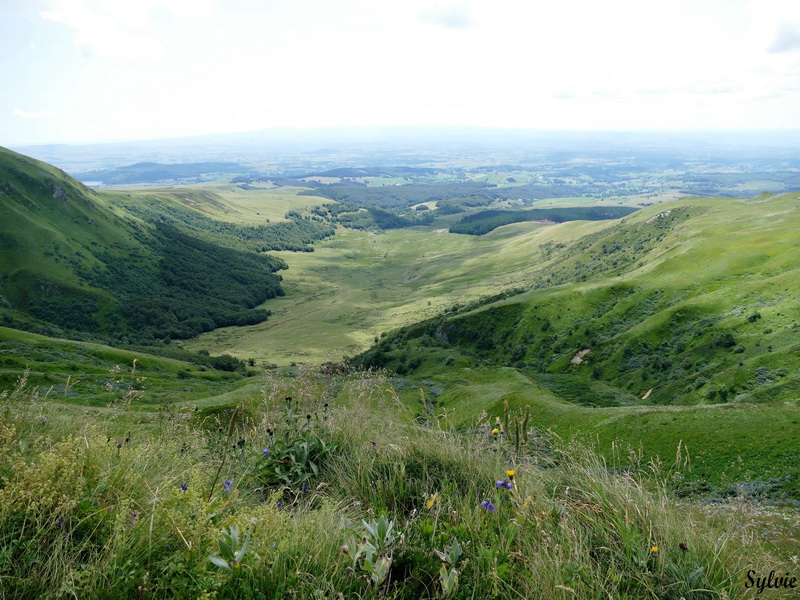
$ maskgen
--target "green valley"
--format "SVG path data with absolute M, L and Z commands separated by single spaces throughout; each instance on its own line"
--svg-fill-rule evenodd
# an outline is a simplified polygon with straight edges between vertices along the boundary
M 584 163 L 553 152 L 534 160 L 479 162 L 480 154 L 447 163 L 437 154 L 385 166 L 294 155 L 273 169 L 216 158 L 180 165 L 135 164 L 129 169 L 103 163 L 104 173 L 138 185 L 88 188 L 52 166 L 6 150 L 0 153 L 0 597 L 163 598 L 751 598 L 745 573 L 796 570 L 800 492 L 800 260 L 800 201 L 789 166 L 769 180 L 784 187 L 770 192 L 731 175 L 693 173 L 691 184 L 740 192 L 724 198 L 685 195 L 689 175 L 676 176 L 675 163 L 650 157 L 646 176 L 623 159 Z M 164 173 L 174 180 L 211 179 L 190 185 L 165 185 Z

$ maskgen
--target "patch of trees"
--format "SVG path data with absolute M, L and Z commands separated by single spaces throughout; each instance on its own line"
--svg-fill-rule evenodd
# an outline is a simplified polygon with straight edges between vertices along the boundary
M 457 198 L 448 198 L 437 202 L 436 212 L 440 215 L 456 214 L 467 210 L 471 208 L 490 205 L 495 199 L 495 195 L 481 195 L 476 196 Z
M 312 244 L 334 235 L 335 231 L 330 224 L 292 212 L 287 213 L 288 221 L 256 225 L 242 226 L 209 218 L 195 211 L 178 205 L 162 203 L 152 203 L 145 205 L 128 205 L 124 207 L 135 215 L 152 222 L 169 224 L 200 234 L 213 234 L 215 242 L 227 240 L 231 246 L 256 252 L 279 251 L 283 250 L 312 252 L 313 248 Z
M 569 208 L 537 209 L 515 210 L 485 210 L 466 217 L 450 227 L 450 232 L 474 235 L 483 235 L 503 225 L 519 222 L 545 220 L 558 223 L 574 220 L 600 220 L 617 219 L 627 215 L 637 210 L 629 207 L 571 207 Z
M 256 324 L 267 319 L 269 311 L 254 308 L 267 300 L 284 294 L 280 285 L 281 277 L 274 272 L 287 267 L 279 258 L 241 252 L 212 244 L 185 234 L 171 225 L 159 223 L 156 227 L 150 249 L 155 260 L 131 261 L 128 257 L 108 253 L 97 256 L 105 263 L 106 269 L 84 274 L 93 284 L 108 291 L 117 299 L 116 309 L 104 319 L 109 333 L 135 343 L 150 343 L 154 340 L 188 338 L 223 326 Z
M 430 175 L 434 175 L 437 171 L 431 168 L 401 166 L 391 167 L 377 166 L 379 167 L 343 168 L 338 168 L 322 172 L 311 173 L 304 177 L 408 177 Z
M 437 201 L 455 197 L 464 197 L 484 193 L 491 189 L 492 196 L 497 188 L 491 184 L 472 182 L 462 183 L 424 184 L 373 187 L 346 185 L 348 186 L 322 186 L 311 191 L 303 192 L 299 195 L 321 196 L 336 201 L 359 206 L 380 208 L 386 210 L 406 209 L 414 205 L 430 201 Z

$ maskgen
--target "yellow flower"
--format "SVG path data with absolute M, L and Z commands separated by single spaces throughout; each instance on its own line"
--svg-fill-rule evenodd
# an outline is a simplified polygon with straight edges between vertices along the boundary
M 656 553 L 660 550 L 659 549 L 657 545 L 653 545 L 651 548 L 651 553 Z
M 513 479 L 516 473 L 516 471 L 512 469 L 513 470 L 506 470 L 505 472 L 509 479 Z
M 426 504 L 426 508 L 429 509 L 440 500 L 440 493 L 436 492 L 427 500 Z
M 492 435 L 496 437 L 499 433 L 499 429 L 498 428 L 494 428 L 491 433 L 492 433 Z

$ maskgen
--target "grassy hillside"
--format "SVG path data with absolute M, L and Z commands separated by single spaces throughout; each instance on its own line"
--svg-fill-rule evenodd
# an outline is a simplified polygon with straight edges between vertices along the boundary
M 750 481 L 751 491 L 773 487 L 777 494 L 798 495 L 797 449 L 791 441 L 800 435 L 800 347 L 798 341 L 800 266 L 793 250 L 800 242 L 800 204 L 797 194 L 761 197 L 748 201 L 729 199 L 686 199 L 646 209 L 614 225 L 570 243 L 542 245 L 546 260 L 540 264 L 534 286 L 540 288 L 474 309 L 442 315 L 385 335 L 372 349 L 359 357 L 360 364 L 382 366 L 437 383 L 433 388 L 443 391 L 438 400 L 463 427 L 474 421 L 481 411 L 497 414 L 505 400 L 516 410 L 530 403 L 534 424 L 567 437 L 580 432 L 595 440 L 606 454 L 617 439 L 641 447 L 647 457 L 669 458 L 684 443 L 693 455 L 692 486 L 726 485 Z
M 121 406 L 142 416 L 142 423 L 151 422 L 154 413 L 160 412 L 165 414 L 199 405 L 213 404 L 215 397 L 228 394 L 254 382 L 247 378 L 255 372 L 248 371 L 245 364 L 230 357 L 212 357 L 204 354 L 196 355 L 171 347 L 145 348 L 140 351 L 126 350 L 99 344 L 52 338 L 0 326 L 0 389 L 10 391 L 21 386 L 35 391 L 36 401 L 60 412 L 72 412 L 92 408 L 96 415 L 106 413 L 109 407 Z M 119 420 L 127 420 L 121 415 L 117 415 Z
M 794 292 L 800 282 L 800 267 L 791 249 L 800 244 L 800 203 L 796 194 L 748 201 L 724 199 L 689 199 L 653 207 L 601 231 L 560 247 L 542 247 L 551 257 L 539 268 L 536 290 L 456 316 L 444 315 L 386 337 L 368 360 L 390 364 L 393 359 L 379 356 L 392 345 L 410 344 L 457 350 L 477 361 L 606 382 L 624 392 L 661 404 L 686 404 L 733 399 L 756 401 L 796 399 L 798 388 L 798 349 L 795 331 L 800 320 L 800 302 Z
M 24 386 L 0 395 L 0 569 L 3 593 L 16 599 L 55 597 L 63 593 L 90 599 L 144 596 L 150 598 L 339 597 L 414 599 L 421 598 L 647 598 L 700 600 L 750 598 L 745 572 L 790 571 L 792 550 L 779 547 L 790 538 L 791 518 L 771 513 L 769 536 L 759 530 L 760 510 L 745 504 L 711 512 L 700 506 L 673 503 L 664 492 L 664 472 L 638 468 L 619 473 L 620 462 L 604 463 L 580 445 L 555 450 L 535 437 L 515 451 L 495 440 L 485 427 L 469 436 L 415 422 L 411 413 L 392 400 L 391 383 L 373 374 L 328 374 L 306 370 L 293 379 L 268 377 L 260 394 L 252 394 L 220 410 L 178 415 L 126 430 L 120 418 L 132 414 L 116 405 L 101 416 L 58 412 Z M 791 597 L 779 590 L 768 597 Z
M 286 265 L 276 258 L 225 247 L 207 236 L 203 239 L 168 224 L 137 217 L 113 198 L 90 190 L 55 168 L 6 150 L 0 150 L 0 272 L 0 308 L 5 324 L 55 335 L 93 335 L 110 339 L 147 342 L 156 339 L 188 337 L 220 326 L 261 322 L 268 316 L 268 311 L 251 309 L 282 292 L 279 277 L 273 273 Z

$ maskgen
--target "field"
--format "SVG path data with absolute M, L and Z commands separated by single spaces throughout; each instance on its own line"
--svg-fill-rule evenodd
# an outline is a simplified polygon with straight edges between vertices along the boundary
M 433 316 L 455 304 L 467 302 L 525 283 L 534 267 L 539 245 L 551 241 L 559 243 L 602 228 L 602 223 L 569 224 L 557 230 L 535 223 L 512 224 L 480 237 L 433 233 L 443 223 L 437 222 L 429 227 L 392 230 L 379 234 L 339 228 L 335 237 L 316 245 L 313 253 L 277 253 L 290 267 L 282 276 L 287 295 L 268 303 L 273 314 L 268 322 L 254 327 L 221 329 L 184 344 L 192 350 L 206 349 L 214 353 L 226 352 L 241 358 L 253 357 L 280 365 L 304 362 L 312 364 L 339 358 L 344 354 L 355 354 L 365 349 L 383 332 Z

